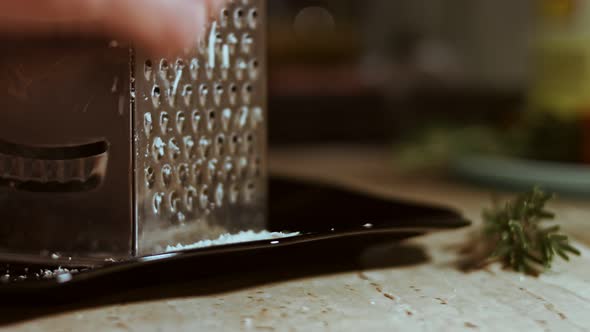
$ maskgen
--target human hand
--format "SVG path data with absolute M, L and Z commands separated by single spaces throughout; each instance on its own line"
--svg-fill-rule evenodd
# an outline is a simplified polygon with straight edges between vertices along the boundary
M 227 0 L 0 0 L 0 33 L 19 34 L 43 34 L 53 31 L 57 28 L 68 32 L 107 36 L 111 38 L 130 40 L 153 52 L 175 52 L 195 44 L 210 17 L 216 17 Z

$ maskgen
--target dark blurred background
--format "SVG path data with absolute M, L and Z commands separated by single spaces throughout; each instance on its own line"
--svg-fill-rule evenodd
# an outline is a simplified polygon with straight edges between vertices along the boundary
M 479 149 L 536 159 L 572 162 L 590 161 L 587 112 L 590 106 L 590 6 L 587 1 L 576 0 L 273 0 L 269 2 L 270 110 L 270 141 L 272 147 L 290 144 L 349 142 L 400 145 L 427 141 L 434 130 L 443 142 L 450 142 L 445 151 L 455 149 L 456 141 L 472 143 L 469 149 Z M 465 137 L 454 129 L 476 126 Z
M 271 137 L 272 145 L 322 141 L 387 142 L 414 127 L 416 121 L 430 117 L 495 118 L 498 112 L 508 112 L 520 108 L 526 88 L 528 43 L 532 28 L 532 1 L 489 0 L 269 0 L 270 18 L 269 28 Z

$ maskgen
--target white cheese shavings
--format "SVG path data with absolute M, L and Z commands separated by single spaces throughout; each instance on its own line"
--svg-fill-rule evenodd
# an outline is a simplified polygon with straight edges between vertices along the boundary
M 209 67 L 211 68 L 215 68 L 216 61 L 215 56 L 215 49 L 217 38 L 217 22 L 213 20 L 212 24 L 209 37 L 208 53 Z
M 59 267 L 59 268 L 54 270 L 46 269 L 40 271 L 40 277 L 44 278 L 45 279 L 52 279 L 64 274 L 69 274 L 69 275 L 78 273 L 79 271 L 76 269 L 70 269 Z
M 188 245 L 178 244 L 175 246 L 167 246 L 166 252 L 171 252 L 203 248 L 214 246 L 240 243 L 275 239 L 286 238 L 300 235 L 299 232 L 288 233 L 264 231 L 258 232 L 253 231 L 245 231 L 235 234 L 224 234 L 213 240 L 204 240 Z

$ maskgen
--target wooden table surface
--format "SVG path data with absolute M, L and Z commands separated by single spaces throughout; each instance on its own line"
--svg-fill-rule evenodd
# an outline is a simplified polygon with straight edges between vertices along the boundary
M 314 274 L 298 278 L 276 278 L 271 282 L 252 283 L 246 286 L 187 296 L 180 290 L 165 298 L 156 300 L 135 301 L 81 308 L 72 307 L 2 327 L 11 331 L 109 331 L 227 331 L 238 330 L 283 331 L 309 331 L 318 330 L 341 331 L 515 331 L 590 331 L 590 206 L 584 201 L 559 200 L 552 204 L 566 230 L 574 238 L 584 255 L 569 264 L 559 262 L 552 271 L 538 278 L 528 277 L 502 270 L 497 266 L 477 272 L 465 273 L 456 268 L 457 257 L 456 246 L 468 238 L 470 230 L 434 234 L 409 241 L 404 248 L 384 245 L 369 249 L 361 255 L 354 268 L 339 272 Z M 322 179 L 380 195 L 448 205 L 459 209 L 469 218 L 478 223 L 480 210 L 489 203 L 491 192 L 427 176 L 402 176 L 395 173 L 390 153 L 387 149 L 355 147 L 318 147 L 313 149 L 293 148 L 272 152 L 271 168 L 278 173 Z M 422 252 L 428 259 L 414 264 L 390 266 L 375 263 L 386 259 L 393 249 L 403 253 Z M 203 287 L 196 281 L 194 287 Z

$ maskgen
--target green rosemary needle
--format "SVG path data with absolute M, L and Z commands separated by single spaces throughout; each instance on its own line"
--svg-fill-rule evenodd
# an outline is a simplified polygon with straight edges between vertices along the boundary
M 569 262 L 569 254 L 580 255 L 580 251 L 571 245 L 567 236 L 560 233 L 560 227 L 556 225 L 550 226 L 542 225 L 547 221 L 555 219 L 555 214 L 545 209 L 546 204 L 555 196 L 535 187 L 532 191 L 519 195 L 513 200 L 502 205 L 494 204 L 493 208 L 483 210 L 484 229 L 483 236 L 487 255 L 486 263 L 500 261 L 507 266 L 519 272 L 530 274 L 538 274 L 544 270 L 550 269 L 554 260 L 557 256 Z

